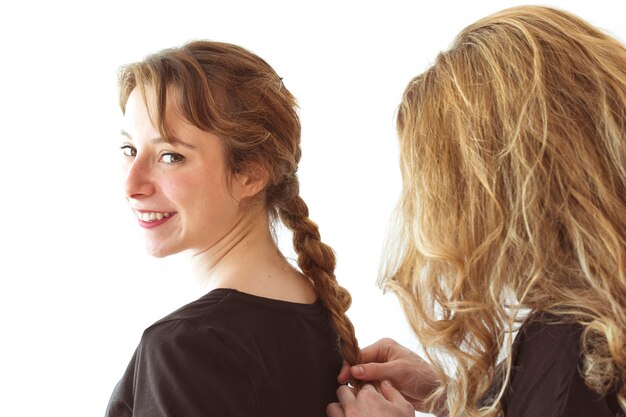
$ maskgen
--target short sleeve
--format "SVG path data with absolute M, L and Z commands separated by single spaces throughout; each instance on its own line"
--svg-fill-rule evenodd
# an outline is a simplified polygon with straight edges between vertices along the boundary
M 181 320 L 166 321 L 147 329 L 135 354 L 132 381 L 132 415 L 136 417 L 201 417 L 216 416 L 233 417 L 258 416 L 256 394 L 244 365 L 231 348 L 224 336 L 214 329 L 202 329 L 192 322 Z M 117 417 L 114 413 L 109 417 Z

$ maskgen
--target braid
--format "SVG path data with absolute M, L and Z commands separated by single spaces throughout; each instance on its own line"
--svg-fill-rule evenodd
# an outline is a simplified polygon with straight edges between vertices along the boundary
M 331 315 L 331 322 L 340 339 L 340 350 L 343 357 L 350 365 L 360 363 L 361 357 L 353 326 L 345 313 L 351 304 L 351 297 L 348 291 L 338 284 L 334 272 L 336 261 L 333 250 L 321 241 L 318 226 L 309 217 L 308 207 L 299 195 L 297 178 L 291 188 L 293 197 L 282 201 L 278 206 L 278 213 L 282 222 L 293 232 L 293 245 L 298 255 L 298 265 L 303 273 L 312 280 L 317 293 L 323 303 Z
M 216 134 L 223 141 L 228 167 L 233 174 L 257 165 L 266 169 L 269 175 L 268 184 L 265 190 L 265 205 L 273 220 L 278 216 L 293 232 L 293 241 L 301 271 L 312 281 L 318 297 L 330 313 L 331 324 L 339 339 L 339 348 L 344 359 L 351 364 L 360 363 L 360 353 L 352 325 L 345 313 L 351 303 L 350 294 L 337 283 L 334 273 L 335 257 L 331 248 L 321 242 L 317 225 L 308 218 L 308 208 L 299 196 L 299 186 L 295 174 L 301 154 L 301 129 L 296 100 L 273 69 L 261 58 L 236 45 L 205 41 L 194 41 L 180 47 L 164 50 L 148 57 L 144 61 L 124 67 L 120 73 L 120 104 L 124 111 L 129 96 L 135 88 L 153 88 L 157 98 L 155 119 L 164 138 L 170 137 L 165 121 L 165 110 L 168 99 L 175 104 L 179 112 L 188 122 L 202 130 Z M 174 96 L 168 96 L 170 87 L 178 93 Z

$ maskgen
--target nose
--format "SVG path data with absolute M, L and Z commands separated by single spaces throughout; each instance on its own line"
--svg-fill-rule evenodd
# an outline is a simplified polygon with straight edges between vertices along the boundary
M 154 194 L 155 188 L 154 182 L 152 176 L 152 171 L 149 162 L 137 156 L 132 161 L 127 167 L 127 170 L 125 184 L 125 194 L 128 199 L 139 199 L 147 197 Z

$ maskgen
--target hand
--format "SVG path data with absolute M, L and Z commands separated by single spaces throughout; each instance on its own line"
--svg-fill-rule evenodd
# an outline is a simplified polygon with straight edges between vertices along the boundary
M 363 363 L 351 367 L 345 364 L 338 377 L 339 383 L 344 384 L 352 379 L 377 383 L 384 380 L 388 380 L 417 411 L 426 411 L 423 402 L 440 384 L 435 372 L 431 365 L 413 352 L 391 339 L 382 339 L 372 345 L 362 349 L 362 357 Z M 442 408 L 443 402 L 442 400 L 437 408 Z
M 328 417 L 415 417 L 415 412 L 412 405 L 404 399 L 401 393 L 396 390 L 388 381 L 382 381 L 379 393 L 371 384 L 365 384 L 357 395 L 353 389 L 346 385 L 342 385 L 337 392 L 340 403 L 333 403 L 328 405 L 327 410 Z

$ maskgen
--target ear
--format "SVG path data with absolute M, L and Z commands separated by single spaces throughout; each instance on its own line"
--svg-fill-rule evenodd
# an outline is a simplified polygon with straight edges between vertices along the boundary
M 234 174 L 233 180 L 234 194 L 239 201 L 247 199 L 251 199 L 257 195 L 261 191 L 265 188 L 269 180 L 269 174 L 267 168 L 257 163 L 250 163 L 240 172 Z

